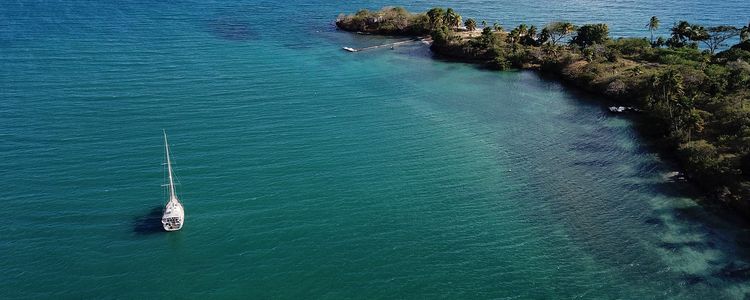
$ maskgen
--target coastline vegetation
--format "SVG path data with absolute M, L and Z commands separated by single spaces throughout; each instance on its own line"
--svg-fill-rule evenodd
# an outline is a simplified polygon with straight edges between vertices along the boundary
M 656 138 L 661 149 L 677 158 L 687 177 L 718 203 L 750 216 L 750 24 L 742 27 L 726 26 L 704 27 L 683 20 L 671 26 L 669 37 L 654 36 L 654 32 L 662 25 L 656 16 L 644 21 L 644 29 L 650 32 L 650 38 L 610 38 L 608 24 L 583 24 L 578 26 L 569 22 L 552 22 L 540 27 L 522 24 L 507 31 L 497 23 L 489 25 L 485 19 L 479 23 L 470 18 L 462 22 L 462 17 L 452 9 L 434 8 L 424 13 L 410 13 L 400 7 L 386 7 L 379 11 L 361 10 L 352 15 L 340 15 L 335 24 L 342 30 L 381 34 L 431 37 L 431 50 L 438 56 L 451 60 L 475 63 L 498 70 L 517 69 L 537 70 L 590 92 L 604 96 L 623 105 L 636 107 L 643 112 L 641 126 L 645 134 Z M 738 41 L 736 45 L 729 46 L 727 41 Z

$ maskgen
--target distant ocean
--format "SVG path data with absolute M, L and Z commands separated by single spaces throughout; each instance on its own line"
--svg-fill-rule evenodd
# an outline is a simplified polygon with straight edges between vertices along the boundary
M 436 61 L 421 43 L 357 53 L 342 52 L 341 46 L 364 47 L 396 39 L 336 32 L 332 22 L 338 13 L 401 3 L 380 1 L 315 1 L 4 1 L 0 8 L 0 285 L 1 299 L 279 298 L 288 299 L 347 298 L 682 299 L 741 299 L 750 294 L 750 237 L 731 220 L 720 218 L 698 206 L 689 186 L 668 181 L 665 174 L 675 169 L 644 146 L 629 120 L 604 113 L 602 102 L 526 72 L 491 72 L 469 65 Z M 436 5 L 450 6 L 466 16 L 514 28 L 521 21 L 540 26 L 551 20 L 609 23 L 613 36 L 647 36 L 646 23 L 652 14 L 662 19 L 661 35 L 680 18 L 706 25 L 746 25 L 750 11 L 748 1 L 667 1 L 460 1 L 449 4 L 420 1 L 401 4 L 416 12 Z M 187 221 L 182 231 L 167 234 L 158 230 L 164 195 L 162 128 L 168 132 Z

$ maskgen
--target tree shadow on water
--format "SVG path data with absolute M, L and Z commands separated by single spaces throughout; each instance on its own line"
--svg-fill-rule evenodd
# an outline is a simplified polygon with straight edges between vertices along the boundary
M 133 225 L 133 232 L 137 234 L 144 235 L 154 234 L 159 233 L 165 232 L 163 228 L 161 223 L 161 219 L 163 211 L 161 206 L 156 206 L 151 208 L 147 214 L 134 218 Z

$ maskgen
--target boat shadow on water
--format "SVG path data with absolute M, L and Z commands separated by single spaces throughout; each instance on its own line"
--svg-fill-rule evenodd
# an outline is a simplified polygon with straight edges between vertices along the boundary
M 167 232 L 162 228 L 161 220 L 163 209 L 161 206 L 153 206 L 146 215 L 139 216 L 134 218 L 133 223 L 133 232 L 142 235 L 146 235 Z

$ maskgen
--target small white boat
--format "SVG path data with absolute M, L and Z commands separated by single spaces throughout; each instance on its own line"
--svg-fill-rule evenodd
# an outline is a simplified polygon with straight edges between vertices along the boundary
M 166 133 L 164 131 L 164 138 L 167 164 L 169 195 L 169 200 L 164 209 L 162 219 L 163 228 L 167 231 L 176 231 L 181 229 L 184 223 L 184 209 L 176 195 L 169 149 Z
M 637 108 L 633 107 L 616 106 L 612 106 L 608 108 L 610 112 L 615 113 L 634 112 L 641 112 L 641 110 Z
M 344 50 L 351 52 L 358 52 L 358 50 L 350 47 L 343 47 Z

